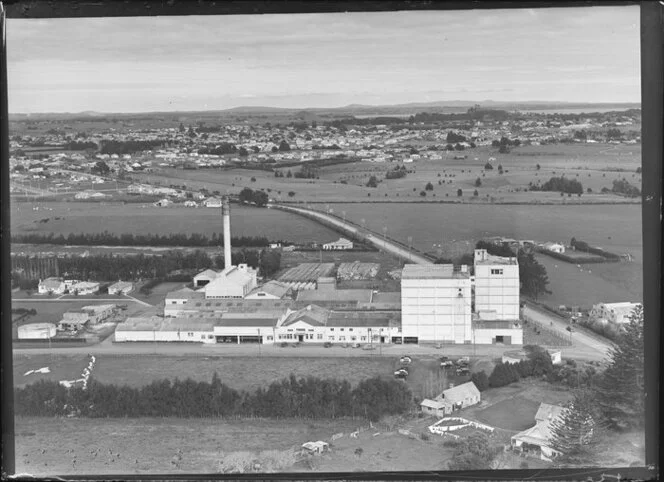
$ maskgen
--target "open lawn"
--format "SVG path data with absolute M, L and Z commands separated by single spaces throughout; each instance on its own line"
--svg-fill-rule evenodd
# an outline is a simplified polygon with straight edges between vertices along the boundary
M 476 414 L 477 419 L 495 428 L 517 431 L 524 430 L 534 425 L 534 417 L 539 407 L 539 403 L 534 401 L 517 396 L 513 398 L 499 402 L 487 408 Z
M 193 356 L 121 355 L 122 356 L 97 355 L 97 362 L 93 375 L 99 381 L 105 383 L 125 384 L 138 387 L 160 379 L 191 378 L 198 381 L 210 381 L 216 371 L 222 382 L 235 389 L 251 391 L 287 377 L 292 373 L 299 377 L 313 376 L 323 378 L 347 379 L 354 385 L 364 379 L 374 376 L 392 376 L 393 359 L 379 357 L 371 358 L 355 357 L 351 358 L 243 357 Z M 14 357 L 14 385 L 21 386 L 36 381 L 37 377 L 54 380 L 70 379 L 80 373 L 87 363 L 87 357 L 83 355 L 55 355 L 51 356 L 47 355 L 18 355 Z M 29 370 L 44 367 L 49 365 L 51 374 L 22 376 Z

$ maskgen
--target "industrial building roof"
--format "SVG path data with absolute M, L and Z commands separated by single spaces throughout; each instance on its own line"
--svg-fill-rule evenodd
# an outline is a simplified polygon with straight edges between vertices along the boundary
M 212 331 L 214 324 L 214 320 L 209 320 L 191 317 L 183 318 L 164 318 L 157 316 L 150 316 L 146 317 L 128 317 L 125 322 L 117 325 L 116 331 L 173 331 Z
M 517 265 L 518 263 L 516 257 L 505 257 L 487 254 L 485 259 L 479 259 L 475 256 L 474 265 Z
M 404 279 L 430 279 L 453 278 L 469 278 L 470 276 L 469 272 L 455 271 L 453 264 L 425 265 L 406 264 L 403 268 L 401 278 Z
M 394 292 L 382 292 L 374 293 L 372 297 L 372 303 L 401 303 L 401 293 L 398 291 Z
M 261 286 L 256 288 L 249 293 L 249 295 L 255 294 L 260 292 L 264 292 L 277 297 L 281 298 L 287 294 L 290 288 L 287 284 L 277 281 L 269 281 Z
M 230 317 L 223 317 L 214 321 L 214 327 L 245 327 L 249 326 L 264 327 L 276 327 L 278 321 L 278 317 L 270 317 L 260 318 L 256 317 L 250 318 L 239 318 L 234 315 Z
M 327 326 L 336 327 L 389 327 L 399 324 L 401 320 L 401 314 L 392 312 L 338 312 L 332 311 L 327 319 Z
M 201 291 L 194 291 L 190 289 L 183 289 L 167 293 L 164 300 L 175 299 L 191 300 L 198 299 L 205 299 L 205 293 Z
M 327 324 L 330 312 L 324 308 L 314 305 L 308 305 L 308 306 L 289 314 L 282 324 L 282 326 L 288 326 L 299 321 L 303 321 L 313 326 L 324 326 Z
M 297 301 L 302 302 L 364 302 L 366 303 L 371 302 L 372 296 L 372 290 L 368 289 L 336 289 L 334 290 L 306 290 L 298 292 Z

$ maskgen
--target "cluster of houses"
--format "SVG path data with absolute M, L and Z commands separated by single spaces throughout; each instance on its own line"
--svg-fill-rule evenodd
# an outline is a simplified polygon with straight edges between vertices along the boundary
M 526 455 L 535 457 L 546 461 L 550 461 L 562 453 L 552 447 L 552 424 L 561 417 L 566 409 L 563 406 L 541 403 L 534 417 L 535 424 L 531 427 L 516 434 L 511 437 L 510 446 L 512 450 Z M 457 417 L 462 410 L 480 404 L 481 400 L 481 393 L 474 383 L 470 381 L 447 389 L 433 399 L 424 399 L 420 405 L 421 411 L 426 415 L 443 418 L 438 424 L 447 420 L 460 420 L 468 423 L 459 425 L 459 427 L 466 426 L 480 425 Z M 441 430 L 431 430 L 437 423 L 430 427 L 431 433 L 441 433 Z M 589 433 L 580 433 L 581 437 L 589 435 Z
M 101 285 L 99 282 L 75 280 L 56 277 L 50 277 L 39 281 L 38 290 L 38 294 L 55 295 L 71 294 L 82 295 L 86 295 L 98 293 Z M 133 283 L 126 281 L 119 281 L 108 286 L 108 293 L 114 295 L 125 295 L 133 290 Z

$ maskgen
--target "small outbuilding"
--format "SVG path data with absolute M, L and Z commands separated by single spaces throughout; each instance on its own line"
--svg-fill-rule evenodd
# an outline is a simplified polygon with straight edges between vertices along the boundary
M 55 337 L 56 333 L 56 326 L 52 323 L 34 323 L 23 325 L 18 327 L 18 339 L 24 340 L 31 339 L 49 339 Z
M 307 452 L 315 455 L 319 455 L 329 451 L 329 444 L 325 442 L 321 441 L 317 441 L 315 442 L 308 442 L 303 444 L 302 446 Z

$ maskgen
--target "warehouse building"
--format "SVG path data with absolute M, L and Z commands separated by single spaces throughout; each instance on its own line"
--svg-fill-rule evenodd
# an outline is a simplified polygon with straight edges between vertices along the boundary
M 203 287 L 206 299 L 243 298 L 249 294 L 257 285 L 257 271 L 245 264 L 240 264 L 237 266 L 232 266 L 220 272 Z
M 437 343 L 472 343 L 471 322 L 471 282 L 467 267 L 462 265 L 457 272 L 452 265 L 420 265 L 408 264 L 403 267 L 401 282 L 401 295 L 402 325 L 401 342 L 406 343 L 432 342 Z

